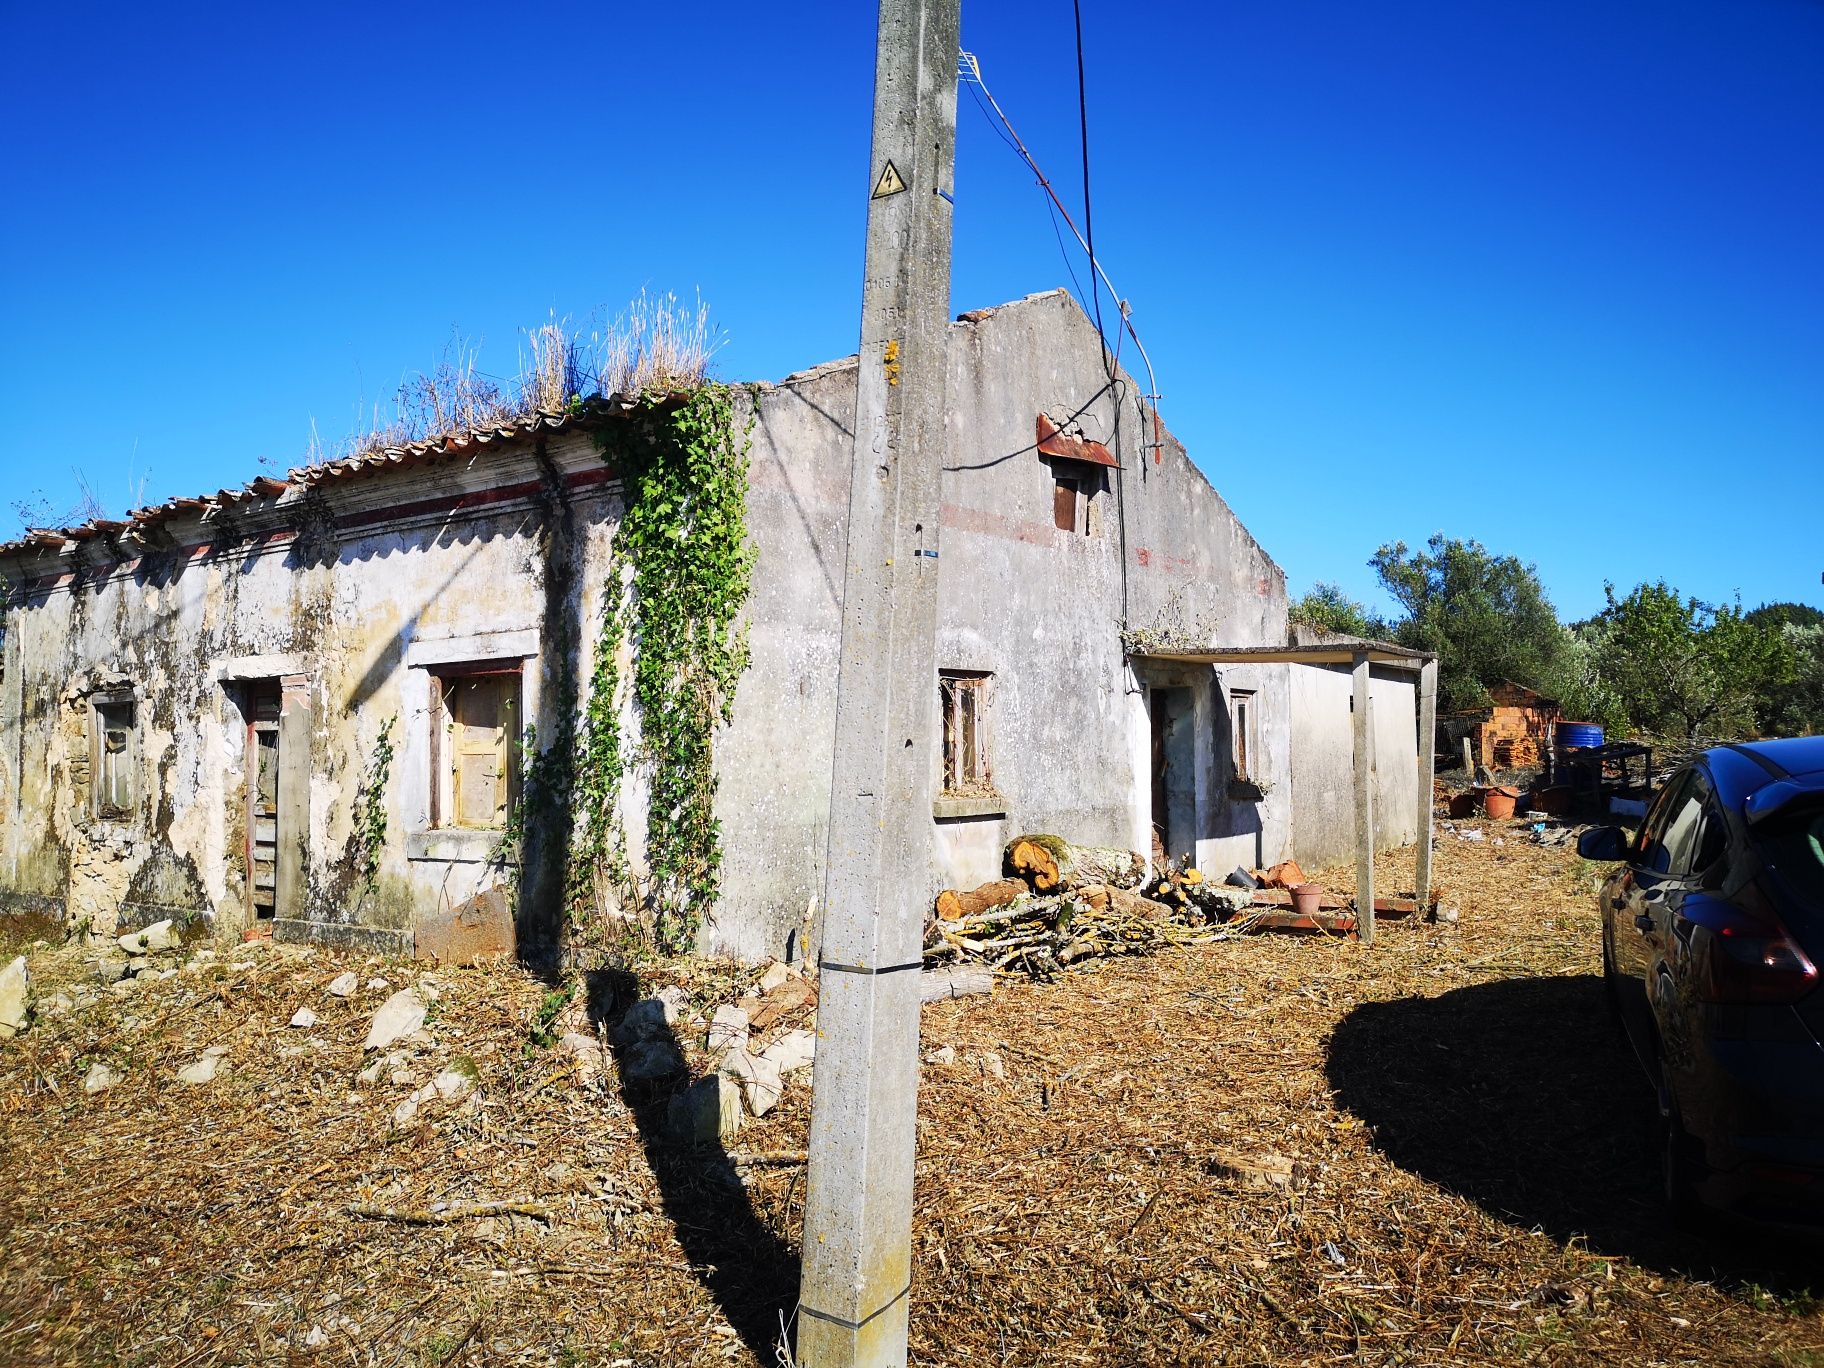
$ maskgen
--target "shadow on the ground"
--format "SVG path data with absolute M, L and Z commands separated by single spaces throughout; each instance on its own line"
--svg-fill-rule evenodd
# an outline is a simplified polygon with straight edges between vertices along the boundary
M 1797 1292 L 1817 1284 L 1816 1251 L 1720 1228 L 1689 1235 L 1674 1229 L 1661 1198 L 1656 1108 L 1651 1088 L 1607 1009 L 1600 976 L 1508 980 L 1462 988 L 1433 998 L 1415 997 L 1361 1005 L 1341 1021 L 1330 1042 L 1327 1072 L 1338 1102 L 1371 1127 L 1378 1147 L 1398 1166 L 1469 1199 L 1492 1214 L 1563 1240 L 1582 1236 L 1593 1253 L 1621 1255 L 1655 1270 Z
M 669 1104 L 681 1084 L 681 1078 L 654 1082 L 627 1080 L 624 1049 L 614 1048 L 622 1099 L 635 1119 L 646 1157 L 690 1265 L 755 1358 L 766 1365 L 775 1362 L 782 1314 L 789 1320 L 799 1292 L 799 1258 L 756 1212 L 730 1154 L 720 1145 L 690 1146 L 676 1142 L 666 1133 Z M 611 1030 L 638 997 L 638 981 L 626 971 L 604 970 L 586 974 L 588 1015 L 595 1028 Z

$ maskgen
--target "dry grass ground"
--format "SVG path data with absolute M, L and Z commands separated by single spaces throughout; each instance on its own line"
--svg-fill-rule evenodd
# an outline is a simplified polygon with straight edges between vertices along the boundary
M 926 1048 L 953 1047 L 956 1062 L 925 1069 L 921 1100 L 912 1357 L 920 1364 L 1824 1364 L 1824 1329 L 1804 1252 L 1673 1234 L 1657 1205 L 1650 1096 L 1603 1013 L 1589 870 L 1568 852 L 1523 844 L 1514 826 L 1501 846 L 1441 838 L 1440 878 L 1463 915 L 1455 926 L 1389 921 L 1372 951 L 1338 939 L 1263 936 L 1117 964 L 925 1010 Z M 803 1168 L 778 1156 L 803 1146 L 808 1089 L 742 1132 L 733 1158 L 673 1151 L 658 1138 L 663 1102 L 616 1082 L 584 1086 L 560 1051 L 529 1040 L 548 986 L 517 966 L 445 973 L 417 1078 L 465 1055 L 482 1076 L 480 1107 L 429 1105 L 408 1129 L 390 1123 L 404 1085 L 356 1086 L 363 1035 L 385 989 L 330 999 L 321 986 L 344 967 L 409 983 L 415 966 L 238 949 L 156 986 L 51 1019 L 0 1049 L 0 1364 L 768 1364 L 795 1285 Z M 350 1214 L 358 1203 L 403 1210 L 485 1199 L 543 1211 L 415 1226 Z M 174 1071 L 213 1044 L 228 1046 L 228 1071 L 203 1088 L 177 1083 Z M 700 966 L 691 985 L 706 1008 L 731 991 L 726 973 Z M 124 1081 L 92 1096 L 80 1084 L 91 1061 L 110 1060 Z M 81 962 L 47 953 L 36 962 L 46 994 Z M 591 986 L 598 1019 L 625 1005 L 626 984 Z M 1389 858 L 1382 876 L 1393 892 L 1410 883 L 1405 859 Z M 302 1004 L 322 1017 L 308 1032 L 285 1025 Z

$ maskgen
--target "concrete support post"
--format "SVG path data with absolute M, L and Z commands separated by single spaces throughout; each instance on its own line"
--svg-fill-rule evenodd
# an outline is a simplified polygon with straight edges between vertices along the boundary
M 1372 944 L 1375 924 L 1373 874 L 1375 847 L 1373 816 L 1373 744 L 1370 661 L 1366 653 L 1355 653 L 1353 660 L 1353 700 L 1355 815 L 1357 850 L 1356 908 L 1358 936 L 1364 945 Z
M 1434 781 L 1438 661 L 1432 659 L 1424 662 L 1420 670 L 1418 707 L 1417 846 L 1415 861 L 1415 897 L 1422 913 L 1429 903 L 1432 875 L 1434 815 Z
M 820 991 L 796 1358 L 804 1368 L 905 1364 L 907 1340 L 922 926 L 933 872 L 931 784 L 934 755 L 939 512 L 945 435 L 946 353 L 960 0 L 881 0 L 861 336 L 823 926 L 819 952 Z
M 274 921 L 276 934 L 279 923 L 300 921 L 304 915 L 305 867 L 310 837 L 309 815 L 312 720 L 310 675 L 297 674 L 280 677 L 281 707 L 278 730 L 277 825 L 279 836 L 275 857 Z

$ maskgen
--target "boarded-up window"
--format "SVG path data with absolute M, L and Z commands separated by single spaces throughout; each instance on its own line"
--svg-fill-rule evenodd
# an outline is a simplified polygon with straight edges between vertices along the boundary
M 503 828 L 516 796 L 520 725 L 520 673 L 515 669 L 440 674 L 437 693 L 441 713 L 436 762 L 443 771 L 438 776 L 436 825 L 448 827 Z
M 1254 779 L 1253 767 L 1257 764 L 1257 732 L 1256 697 L 1253 691 L 1232 690 L 1229 695 L 1234 777 L 1246 781 Z
M 1068 532 L 1077 532 L 1080 495 L 1078 479 L 1057 475 L 1054 488 L 1054 523 L 1057 529 Z
M 96 701 L 93 712 L 95 734 L 93 762 L 95 809 L 98 816 L 115 819 L 128 818 L 134 807 L 134 777 L 137 742 L 135 726 L 135 707 L 132 700 Z
M 940 672 L 939 687 L 943 745 L 943 792 L 953 795 L 981 795 L 993 792 L 989 752 L 988 691 L 991 675 L 974 673 Z

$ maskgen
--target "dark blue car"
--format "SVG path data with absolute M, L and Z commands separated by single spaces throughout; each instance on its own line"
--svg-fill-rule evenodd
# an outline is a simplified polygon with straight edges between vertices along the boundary
M 1824 952 L 1824 736 L 1723 746 L 1705 752 L 1666 782 L 1634 837 L 1615 827 L 1591 828 L 1578 841 L 1586 859 L 1622 862 L 1601 889 L 1605 985 L 1657 1095 L 1664 1128 L 1663 1163 L 1667 1199 L 1680 1217 L 1700 1206 L 1769 1225 L 1824 1227 L 1824 992 L 1819 991 Z

